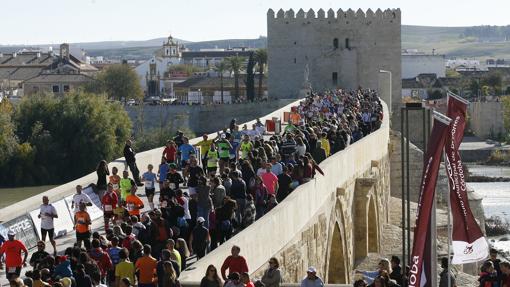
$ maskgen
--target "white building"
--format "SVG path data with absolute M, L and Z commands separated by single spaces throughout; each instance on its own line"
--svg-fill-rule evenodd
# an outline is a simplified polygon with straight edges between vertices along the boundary
M 408 79 L 413 78 L 421 74 L 435 74 L 439 77 L 446 77 L 446 64 L 444 55 L 430 54 L 421 53 L 414 50 L 404 50 L 402 54 L 402 79 Z
M 150 97 L 155 96 L 159 96 L 163 94 L 171 95 L 172 91 L 165 91 L 164 87 L 165 87 L 163 80 L 165 72 L 167 72 L 169 66 L 176 65 L 181 63 L 181 48 L 178 42 L 174 41 L 172 36 L 169 36 L 167 42 L 163 43 L 162 50 L 158 51 L 152 58 L 144 62 L 135 68 L 135 70 L 139 77 L 142 88 L 146 93 L 146 96 Z

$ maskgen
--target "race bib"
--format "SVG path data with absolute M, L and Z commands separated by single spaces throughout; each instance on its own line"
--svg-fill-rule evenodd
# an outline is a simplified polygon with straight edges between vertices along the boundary
M 168 205 L 167 201 L 165 200 L 166 201 L 162 201 L 160 205 L 162 208 L 166 208 Z
M 154 186 L 153 182 L 151 181 L 145 181 L 145 187 L 148 189 L 152 189 Z
M 169 186 L 170 189 L 175 189 L 176 188 L 176 184 L 174 183 L 170 183 Z
M 114 210 L 113 209 L 112 205 L 105 205 L 104 207 L 104 211 L 108 211 L 107 212 Z
M 114 190 L 118 190 L 119 188 L 119 184 L 112 184 Z
M 128 207 L 128 211 L 134 211 L 135 209 L 135 204 L 131 203 L 130 203 L 126 206 Z
M 16 267 L 8 267 L 7 269 L 7 273 L 16 273 Z

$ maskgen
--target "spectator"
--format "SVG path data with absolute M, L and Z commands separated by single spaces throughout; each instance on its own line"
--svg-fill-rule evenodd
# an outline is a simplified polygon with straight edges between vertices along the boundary
M 440 280 L 439 287 L 456 287 L 456 281 L 455 276 L 450 270 L 450 275 L 449 277 L 448 262 L 448 258 L 444 257 L 442 258 L 441 259 L 441 268 L 443 269 L 440 274 Z M 450 280 L 450 285 L 448 284 L 448 280 Z M 392 260 L 393 262 L 393 257 Z
M 261 280 L 265 287 L 279 287 L 282 282 L 282 277 L 281 273 L 278 259 L 274 257 L 273 257 L 269 259 L 269 265 L 268 269 L 265 270 Z
M 313 267 L 309 267 L 307 271 L 307 275 L 301 282 L 301 287 L 323 287 L 324 285 L 323 280 L 319 277 L 316 274 L 316 268 L 312 266 Z
M 224 280 L 227 280 L 226 272 L 227 268 L 229 272 L 229 275 L 236 272 L 239 277 L 239 273 L 245 272 L 249 272 L 248 267 L 246 261 L 244 257 L 239 255 L 241 250 L 240 247 L 234 245 L 231 249 L 231 255 L 226 258 L 221 268 L 221 273 Z
M 126 161 L 126 163 L 129 167 L 130 170 L 133 175 L 134 180 L 137 186 L 143 186 L 143 185 L 140 180 L 140 173 L 138 168 L 136 164 L 136 159 L 135 157 L 136 153 L 132 147 L 132 142 L 131 140 L 127 140 L 125 145 L 124 148 L 124 157 Z
M 209 265 L 207 268 L 206 274 L 205 275 L 202 279 L 200 285 L 200 287 L 223 287 L 223 285 L 222 281 L 218 275 L 217 268 L 213 265 Z

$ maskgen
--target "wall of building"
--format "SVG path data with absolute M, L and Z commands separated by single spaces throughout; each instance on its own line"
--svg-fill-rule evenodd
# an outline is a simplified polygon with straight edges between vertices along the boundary
M 382 69 L 392 72 L 392 88 L 394 104 L 401 101 L 401 13 L 399 9 L 373 12 L 369 10 L 365 13 L 360 10 L 356 12 L 339 10 L 335 12 L 330 9 L 327 13 L 322 9 L 317 12 L 310 10 L 306 12 L 301 10 L 296 13 L 292 10 L 286 11 L 280 10 L 276 13 L 270 9 L 267 14 L 268 36 L 268 55 L 269 77 L 268 82 L 269 96 L 281 98 L 298 97 L 304 81 L 304 72 L 307 65 L 309 69 L 309 79 L 313 88 L 317 90 L 336 87 L 354 89 L 359 87 L 378 89 L 379 81 L 378 73 Z M 337 72 L 337 84 L 333 82 L 333 72 Z M 335 38 L 339 44 L 337 49 L 334 45 Z M 388 99 L 383 98 L 388 103 L 392 102 Z
M 475 135 L 483 139 L 492 138 L 494 139 L 505 132 L 503 120 L 503 108 L 501 102 L 472 102 L 469 106 L 468 114 L 469 120 L 469 124 L 471 129 Z
M 379 130 L 322 162 L 320 166 L 326 176 L 318 175 L 315 179 L 299 187 L 274 209 L 227 242 L 193 265 L 192 270 L 184 271 L 179 278 L 181 282 L 200 281 L 208 265 L 213 263 L 218 269 L 229 254 L 233 244 L 240 246 L 242 255 L 246 258 L 250 271 L 254 277 L 258 277 L 267 265 L 267 260 L 273 256 L 279 258 L 284 274 L 285 282 L 300 282 L 308 266 L 313 265 L 317 267 L 319 275 L 330 283 L 347 283 L 351 278 L 356 259 L 363 258 L 370 252 L 379 252 L 382 225 L 388 222 L 389 180 L 389 119 L 385 117 L 384 122 Z M 386 105 L 384 112 L 388 111 Z
M 413 78 L 421 74 L 426 73 L 435 74 L 439 77 L 446 77 L 445 55 L 431 55 L 409 54 L 402 54 L 402 79 L 406 79 Z
M 295 100 L 283 100 L 278 100 L 258 103 L 254 103 L 215 105 L 167 105 L 153 106 L 147 105 L 143 106 L 143 116 L 144 130 L 154 129 L 156 132 L 160 127 L 167 128 L 172 127 L 189 129 L 198 135 L 223 129 L 228 126 L 232 118 L 236 118 L 238 123 L 240 123 L 260 117 L 279 109 L 287 105 Z M 141 121 L 139 120 L 140 106 L 127 106 L 126 109 L 130 118 L 133 122 L 136 131 Z

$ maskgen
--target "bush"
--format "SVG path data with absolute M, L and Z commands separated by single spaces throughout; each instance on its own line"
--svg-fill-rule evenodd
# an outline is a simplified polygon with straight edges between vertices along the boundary
M 495 236 L 504 235 L 510 232 L 510 225 L 507 221 L 503 221 L 501 217 L 497 216 L 492 216 L 488 219 L 486 219 L 485 224 L 485 228 L 487 236 Z

